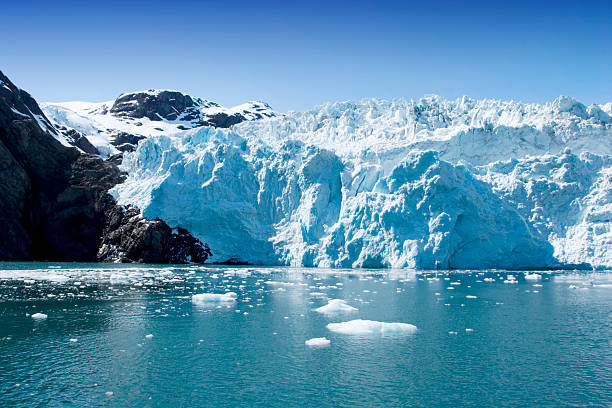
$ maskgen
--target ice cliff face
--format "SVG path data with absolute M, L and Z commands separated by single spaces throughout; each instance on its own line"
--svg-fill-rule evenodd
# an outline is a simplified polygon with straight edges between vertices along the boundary
M 595 267 L 612 267 L 612 180 L 612 122 L 609 105 L 587 107 L 566 96 L 545 105 L 470 99 L 451 101 L 429 96 L 418 102 L 370 100 L 329 104 L 304 112 L 292 112 L 280 117 L 237 124 L 228 130 L 206 127 L 143 139 L 135 152 L 126 154 L 123 165 L 130 177 L 112 191 L 121 203 L 135 205 L 143 210 L 143 215 L 187 228 L 211 247 L 214 261 L 239 261 L 252 263 L 348 267 L 473 268 L 524 268 L 586 263 Z

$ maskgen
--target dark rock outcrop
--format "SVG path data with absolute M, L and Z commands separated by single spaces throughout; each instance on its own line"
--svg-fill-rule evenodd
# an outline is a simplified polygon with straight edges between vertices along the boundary
M 125 132 L 120 132 L 111 133 L 111 144 L 117 148 L 121 152 L 131 152 L 135 150 L 140 140 L 145 139 L 145 137 L 140 135 L 135 135 Z
M 160 90 L 150 90 L 148 91 L 123 94 L 116 99 L 109 112 L 115 116 L 136 119 L 145 117 L 153 121 L 159 121 L 166 120 L 171 121 L 178 120 L 190 123 L 190 127 L 203 126 L 210 126 L 222 128 L 228 128 L 233 125 L 248 120 L 245 116 L 239 113 L 230 114 L 223 112 L 206 115 L 201 108 L 221 107 L 216 103 L 192 97 L 177 91 Z M 259 119 L 270 116 L 270 107 L 264 104 L 260 104 L 253 107 L 253 112 L 249 112 L 254 118 Z M 137 145 L 137 140 L 129 143 Z
M 146 117 L 152 121 L 171 120 L 175 120 L 179 119 L 189 121 L 199 118 L 199 112 L 197 109 L 199 103 L 189 96 L 176 91 L 157 91 L 151 90 L 146 92 L 127 93 L 118 97 L 111 108 L 109 112 L 115 116 L 135 118 L 141 118 Z
M 56 125 L 56 129 L 65 136 L 67 142 L 72 145 L 82 150 L 83 152 L 94 155 L 99 155 L 100 153 L 96 147 L 84 136 L 76 130 L 62 125 Z
M 76 149 L 63 146 L 49 132 L 56 132 L 31 96 L 11 83 L 0 71 L 0 219 L 3 229 L 0 239 L 0 260 L 31 260 L 84 261 L 109 260 L 180 263 L 189 261 L 202 262 L 211 254 L 206 246 L 183 230 L 174 233 L 164 221 L 144 219 L 132 209 L 122 209 L 107 191 L 126 177 L 112 161 L 105 161 L 93 155 L 79 153 Z M 110 245 L 115 248 L 113 253 L 122 255 L 114 258 L 109 252 Z
M 211 255 L 210 249 L 192 236 L 186 230 L 179 228 L 174 233 L 167 224 L 160 220 L 147 220 L 143 219 L 138 209 L 132 207 L 124 208 L 116 206 L 110 215 L 110 219 L 104 233 L 102 242 L 97 258 L 102 261 L 134 261 L 146 263 L 181 263 L 187 261 L 202 263 Z

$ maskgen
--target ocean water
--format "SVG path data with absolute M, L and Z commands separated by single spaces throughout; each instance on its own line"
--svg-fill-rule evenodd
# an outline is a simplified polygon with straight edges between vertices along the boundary
M 350 407 L 465 406 L 612 407 L 612 272 L 539 272 L 542 278 L 526 280 L 524 272 L 435 272 L 227 267 L 13 263 L 0 265 L 0 407 Z M 358 319 L 415 324 L 416 331 L 374 331 L 368 334 L 337 333 L 328 329 L 326 325 Z M 324 315 L 314 310 L 332 299 L 342 299 L 357 311 Z M 323 336 L 330 341 L 328 346 L 308 347 L 304 341 Z M 207 293 L 223 294 L 230 291 L 236 294 L 206 298 L 192 295 Z M 36 313 L 47 315 L 46 319 L 31 317 Z

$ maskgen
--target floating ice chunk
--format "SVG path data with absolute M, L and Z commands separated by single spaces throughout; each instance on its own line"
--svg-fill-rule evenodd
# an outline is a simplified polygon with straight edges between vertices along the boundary
M 192 302 L 196 304 L 203 305 L 209 304 L 226 303 L 232 303 L 236 301 L 237 295 L 235 292 L 229 292 L 222 294 L 208 293 L 196 294 L 192 296 Z
M 471 328 L 466 328 L 465 331 L 468 332 L 472 332 L 475 330 Z
M 503 282 L 505 283 L 516 284 L 519 282 L 517 280 L 513 278 L 513 279 L 504 280 Z
M 319 337 L 321 338 L 312 338 L 308 340 L 304 341 L 306 345 L 313 348 L 326 347 L 330 346 L 330 340 L 324 337 Z
M 295 286 L 295 283 L 291 282 L 272 281 L 266 281 L 265 284 L 272 286 Z
M 144 336 L 146 337 L 144 338 L 151 339 L 153 338 L 153 334 L 148 334 Z
M 474 295 L 466 295 L 466 298 L 471 299 L 475 299 L 478 297 Z
M 79 341 L 75 338 L 73 338 L 69 339 L 70 342 L 74 342 L 72 343 Z
M 48 315 L 43 313 L 35 313 L 31 315 L 31 318 L 35 320 L 43 320 L 47 319 Z
M 487 282 L 495 282 L 495 279 L 493 278 L 484 278 L 484 281 Z
M 525 274 L 524 278 L 526 279 L 524 280 L 540 280 L 542 279 L 542 275 L 535 273 L 528 274 L 530 273 L 526 274 Z
M 390 323 L 368 320 L 357 319 L 345 322 L 337 323 L 330 323 L 326 326 L 329 330 L 340 334 L 357 335 L 405 335 L 414 333 L 417 329 L 417 327 L 411 324 L 403 323 Z
M 347 304 L 345 300 L 339 299 L 330 299 L 328 304 L 315 309 L 316 312 L 324 314 L 331 314 L 346 313 L 355 312 L 359 310 L 354 307 Z

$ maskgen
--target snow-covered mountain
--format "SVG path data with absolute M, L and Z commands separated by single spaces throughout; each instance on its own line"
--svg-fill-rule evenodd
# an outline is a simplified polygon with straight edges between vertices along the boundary
M 41 104 L 41 108 L 57 130 L 54 133 L 63 144 L 76 147 L 87 153 L 97 154 L 106 157 L 122 152 L 134 150 L 140 140 L 153 136 L 170 134 L 185 130 L 203 126 L 226 128 L 243 121 L 272 117 L 278 115 L 266 103 L 254 101 L 245 103 L 231 108 L 226 108 L 214 102 L 195 97 L 173 90 L 148 90 L 122 94 L 114 101 L 98 103 L 78 102 L 48 103 Z
M 186 227 L 211 247 L 215 261 L 343 267 L 487 268 L 553 267 L 583 263 L 597 268 L 612 267 L 612 104 L 585 106 L 572 98 L 561 97 L 545 105 L 463 98 L 452 102 L 433 95 L 416 102 L 369 100 L 328 104 L 306 111 L 239 123 L 226 130 L 206 126 L 183 131 L 177 124 L 182 115 L 153 122 L 142 110 L 126 108 L 123 112 L 139 111 L 136 121 L 161 124 L 158 133 L 149 133 L 134 152 L 125 153 L 123 167 L 130 176 L 112 191 L 120 203 L 141 207 L 144 217 L 164 219 L 169 225 Z M 95 108 L 79 116 L 127 121 L 124 116 Z M 60 114 L 49 114 L 59 124 L 67 123 Z

